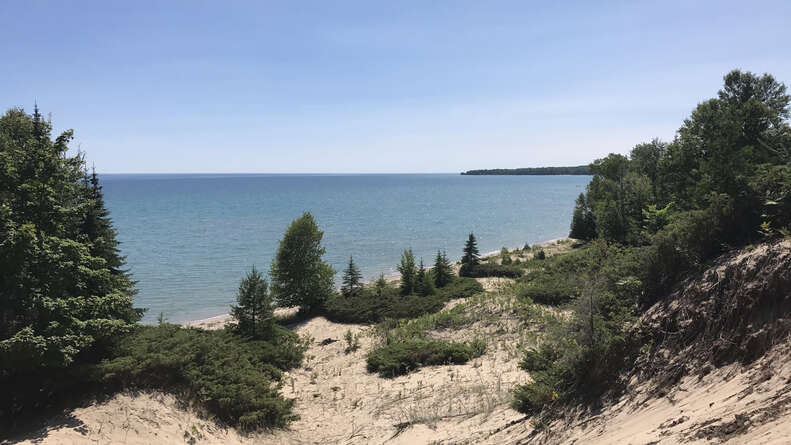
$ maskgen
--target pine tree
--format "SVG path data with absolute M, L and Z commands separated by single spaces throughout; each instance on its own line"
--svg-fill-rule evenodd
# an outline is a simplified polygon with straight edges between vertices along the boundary
M 438 250 L 433 270 L 434 283 L 436 288 L 441 288 L 450 283 L 453 279 L 452 268 L 450 263 L 447 258 L 447 256 L 443 251 L 442 253 Z
M 433 283 L 432 274 L 426 270 L 422 259 L 421 257 L 419 264 L 415 282 L 415 294 L 423 296 L 431 295 L 435 293 L 435 288 Z
M 477 246 L 477 241 L 473 233 L 470 233 L 467 241 L 463 250 L 462 265 L 469 265 L 473 266 L 479 264 L 480 255 Z
M 341 289 L 341 292 L 343 296 L 347 297 L 355 295 L 362 289 L 362 276 L 352 259 L 351 255 L 348 266 L 344 272 Z
M 415 279 L 415 284 L 414 293 L 417 295 L 425 296 L 424 282 L 426 275 L 426 271 L 422 257 L 420 260 Z
M 237 306 L 231 306 L 231 315 L 236 321 L 236 331 L 245 336 L 258 339 L 267 337 L 271 331 L 273 324 L 274 309 L 272 299 L 268 291 L 268 283 L 254 266 L 246 277 L 241 280 L 236 298 Z
M 463 256 L 461 261 L 460 276 L 467 276 L 470 269 L 479 264 L 479 253 L 476 239 L 473 233 L 470 233 L 467 241 L 463 250 Z
M 576 201 L 571 224 L 569 237 L 584 240 L 590 240 L 596 237 L 596 229 L 592 210 L 588 204 L 584 194 L 581 192 Z
M 312 313 L 321 308 L 326 300 L 333 292 L 333 282 L 334 270 L 321 259 L 326 249 L 320 244 L 324 233 L 319 230 L 314 218 L 309 212 L 305 212 L 301 217 L 293 221 L 287 229 L 280 243 L 274 260 L 271 267 L 271 289 L 276 305 L 283 307 L 300 307 L 301 312 Z
M 84 158 L 81 153 L 70 157 L 68 152 L 73 133 L 70 129 L 52 140 L 50 122 L 43 120 L 37 106 L 31 116 L 20 109 L 12 109 L 0 117 L 0 261 L 0 380 L 7 376 L 51 372 L 71 366 L 75 361 L 99 358 L 113 342 L 133 329 L 143 312 L 133 307 L 134 283 L 122 270 L 124 259 L 118 253 L 115 233 L 104 204 L 98 177 L 87 187 Z
M 407 249 L 402 254 L 400 263 L 397 268 L 401 275 L 401 285 L 400 287 L 402 295 L 409 295 L 415 292 L 417 273 L 414 255 L 411 249 Z

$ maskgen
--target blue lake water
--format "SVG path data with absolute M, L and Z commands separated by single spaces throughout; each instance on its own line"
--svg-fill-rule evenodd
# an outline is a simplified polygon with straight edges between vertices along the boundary
M 402 250 L 409 247 L 429 265 L 439 249 L 446 250 L 450 258 L 457 260 L 469 232 L 475 232 L 481 253 L 567 236 L 575 198 L 589 182 L 589 176 L 463 176 L 455 174 L 347 175 L 102 175 L 106 203 L 118 233 L 122 251 L 139 289 L 135 305 L 149 309 L 143 321 L 152 322 L 160 312 L 174 323 L 227 313 L 241 278 L 252 265 L 267 271 L 286 226 L 305 211 L 312 212 L 324 233 L 325 258 L 339 273 L 352 254 L 367 279 L 394 272 Z

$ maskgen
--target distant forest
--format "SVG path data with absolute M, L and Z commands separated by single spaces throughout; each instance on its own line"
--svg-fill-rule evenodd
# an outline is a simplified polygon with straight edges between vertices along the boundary
M 515 169 L 489 169 L 471 170 L 461 173 L 461 175 L 592 175 L 589 165 L 583 165 L 581 166 L 551 167 L 517 168 Z

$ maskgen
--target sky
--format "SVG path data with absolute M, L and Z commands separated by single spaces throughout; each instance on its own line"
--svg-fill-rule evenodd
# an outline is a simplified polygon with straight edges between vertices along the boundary
M 0 106 L 32 109 L 34 103 L 51 116 L 55 130 L 75 129 L 73 149 L 85 152 L 87 161 L 103 173 L 366 173 L 457 172 L 470 169 L 581 165 L 612 152 L 626 153 L 636 144 L 657 137 L 668 141 L 696 104 L 715 95 L 724 74 L 734 68 L 773 75 L 781 81 L 791 83 L 791 2 L 669 1 L 656 2 L 440 1 L 279 2 L 257 1 L 161 2 L 0 0 L 0 64 Z

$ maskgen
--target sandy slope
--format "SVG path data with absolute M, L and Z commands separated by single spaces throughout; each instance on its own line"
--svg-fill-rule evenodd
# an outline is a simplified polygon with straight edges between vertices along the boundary
M 702 444 L 717 443 L 778 445 L 791 443 L 791 379 L 790 342 L 777 346 L 763 358 L 746 368 L 734 365 L 717 369 L 701 379 L 687 376 L 666 398 L 651 398 L 639 388 L 619 403 L 596 416 L 584 415 L 569 418 L 555 424 L 551 435 L 535 435 L 530 422 L 507 406 L 508 391 L 515 382 L 524 381 L 527 376 L 516 368 L 516 360 L 503 350 L 489 353 L 469 365 L 432 367 L 395 379 L 382 379 L 365 372 L 363 355 L 371 340 L 363 336 L 361 351 L 346 355 L 341 341 L 322 346 L 319 342 L 325 338 L 340 339 L 345 331 L 363 332 L 365 327 L 341 325 L 317 318 L 298 328 L 298 332 L 315 336 L 307 365 L 286 377 L 285 395 L 297 399 L 296 411 L 303 417 L 287 431 L 244 437 L 197 416 L 195 412 L 180 405 L 172 396 L 153 393 L 117 395 L 107 402 L 77 409 L 29 437 L 24 443 L 63 444 L 100 443 L 157 444 L 161 443 L 298 444 L 346 443 L 351 444 L 471 444 L 475 443 L 498 444 L 538 443 L 563 444 Z M 734 422 L 736 415 L 746 415 L 747 422 Z
M 600 412 L 571 412 L 550 426 L 551 433 L 534 431 L 531 421 L 508 407 L 512 386 L 529 381 L 529 376 L 517 367 L 522 348 L 537 341 L 535 324 L 525 325 L 511 314 L 513 296 L 506 292 L 508 280 L 481 279 L 488 292 L 487 297 L 467 306 L 469 311 L 479 316 L 476 322 L 459 330 L 432 332 L 433 337 L 460 340 L 486 338 L 487 353 L 465 365 L 428 367 L 395 379 L 384 379 L 365 371 L 365 354 L 375 345 L 370 326 L 338 324 L 319 317 L 295 327 L 298 334 L 312 338 L 303 366 L 284 375 L 283 395 L 296 400 L 295 412 L 302 417 L 286 430 L 244 437 L 198 416 L 194 410 L 180 405 L 172 396 L 154 393 L 116 395 L 108 401 L 74 410 L 26 437 L 24 443 L 142 443 L 401 444 L 510 444 L 533 443 L 556 444 L 673 444 L 678 443 L 791 444 L 791 341 L 778 342 L 761 358 L 746 366 L 736 363 L 685 377 L 659 397 L 655 387 L 633 381 L 626 395 Z M 361 349 L 347 353 L 343 337 L 347 330 L 359 336 Z M 218 318 L 204 323 L 206 328 L 218 328 L 226 319 Z M 462 303 L 458 300 L 448 304 L 447 308 Z

